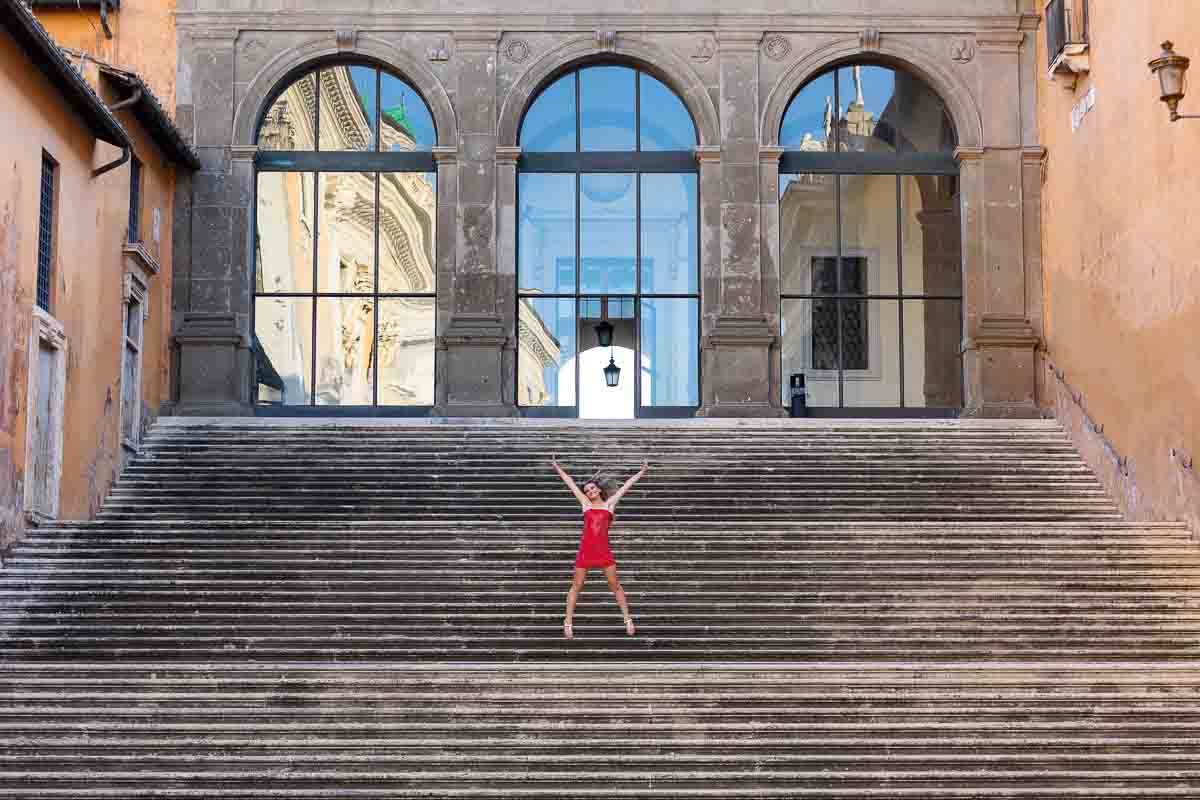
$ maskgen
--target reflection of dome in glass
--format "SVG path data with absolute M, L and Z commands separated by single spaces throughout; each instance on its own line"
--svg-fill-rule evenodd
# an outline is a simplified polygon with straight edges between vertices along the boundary
M 610 203 L 626 195 L 631 186 L 633 176 L 627 173 L 599 174 L 588 174 L 582 184 L 583 192 L 592 202 L 600 204 Z
M 412 139 L 416 139 L 406 114 L 405 106 L 402 104 L 384 110 L 384 117 L 390 124 L 397 128 L 407 136 Z

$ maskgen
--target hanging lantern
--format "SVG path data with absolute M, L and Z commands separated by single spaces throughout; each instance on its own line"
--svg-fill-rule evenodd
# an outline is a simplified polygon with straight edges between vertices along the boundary
M 611 347 L 613 338 L 614 326 L 605 319 L 594 327 L 598 340 L 599 347 Z
M 617 387 L 621 370 L 615 364 L 614 360 L 610 355 L 610 364 L 603 369 L 607 387 Z

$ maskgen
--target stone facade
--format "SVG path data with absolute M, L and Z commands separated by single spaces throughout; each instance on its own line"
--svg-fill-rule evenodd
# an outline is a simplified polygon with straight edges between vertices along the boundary
M 833 0 L 801 0 L 780 15 L 774 2 L 748 0 L 735 15 L 714 0 L 631 3 L 618 10 L 581 0 L 525 3 L 519 13 L 503 2 L 433 0 L 406 5 L 326 0 L 182 0 L 179 9 L 178 113 L 206 165 L 177 196 L 175 337 L 179 350 L 179 414 L 245 414 L 251 411 L 252 227 L 257 126 L 274 92 L 305 67 L 324 60 L 353 57 L 381 64 L 411 83 L 427 102 L 437 127 L 438 376 L 433 414 L 504 415 L 516 413 L 516 190 L 521 115 L 541 88 L 565 69 L 604 58 L 652 70 L 684 100 L 698 130 L 701 320 L 701 415 L 780 416 L 779 127 L 790 99 L 808 80 L 837 64 L 860 61 L 898 66 L 920 77 L 943 99 L 958 135 L 964 328 L 960 347 L 964 355 L 966 415 L 1035 416 L 1035 351 L 1041 339 L 1040 186 L 1042 151 L 1037 142 L 1035 13 L 1029 0 L 963 0 L 949 13 L 941 0 L 864 0 L 849 11 Z

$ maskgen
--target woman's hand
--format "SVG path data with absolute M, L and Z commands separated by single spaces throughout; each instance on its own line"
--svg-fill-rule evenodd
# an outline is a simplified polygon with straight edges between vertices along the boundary
M 640 474 L 645 475 L 648 471 L 648 462 L 644 457 L 641 467 Z

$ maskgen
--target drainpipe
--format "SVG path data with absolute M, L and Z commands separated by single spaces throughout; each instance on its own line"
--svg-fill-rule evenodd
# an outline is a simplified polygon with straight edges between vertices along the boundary
M 122 148 L 122 154 L 117 159 L 94 170 L 92 174 L 93 179 L 121 166 L 129 161 L 131 153 L 131 146 L 127 142 Z M 143 95 L 143 90 L 139 86 L 131 96 L 108 107 L 109 111 L 113 113 L 136 104 L 140 101 Z
M 113 39 L 113 34 L 108 22 L 108 0 L 100 0 L 100 22 L 107 39 Z

